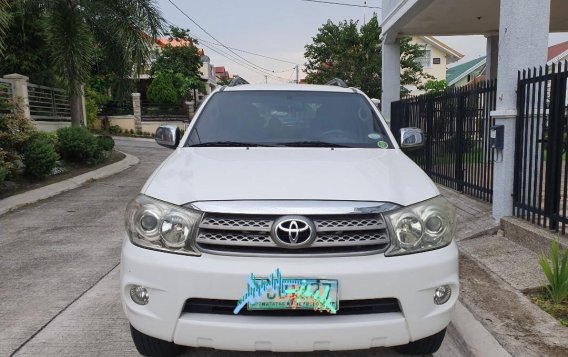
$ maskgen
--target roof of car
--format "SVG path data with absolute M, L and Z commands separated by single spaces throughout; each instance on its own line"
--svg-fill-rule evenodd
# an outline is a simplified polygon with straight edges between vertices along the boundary
M 345 88 L 337 86 L 327 85 L 296 84 L 248 84 L 246 85 L 240 85 L 232 87 L 226 87 L 224 91 L 308 91 L 331 92 L 349 93 L 353 93 L 353 88 Z

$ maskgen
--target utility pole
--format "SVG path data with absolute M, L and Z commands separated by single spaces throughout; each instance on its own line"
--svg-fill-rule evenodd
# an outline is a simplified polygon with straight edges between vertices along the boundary
M 263 76 L 265 77 L 265 82 L 267 85 L 268 81 L 268 76 L 267 75 Z
M 296 65 L 296 84 L 300 83 L 299 82 L 299 65 Z

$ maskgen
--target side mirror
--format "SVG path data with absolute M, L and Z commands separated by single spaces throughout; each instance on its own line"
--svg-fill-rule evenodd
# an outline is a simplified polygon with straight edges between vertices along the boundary
M 426 137 L 422 129 L 418 128 L 401 128 L 400 131 L 400 147 L 403 149 L 414 148 L 418 148 L 424 146 L 426 139 Z
M 173 125 L 161 125 L 156 131 L 155 135 L 155 139 L 156 143 L 160 145 L 168 148 L 175 149 L 179 144 L 181 137 L 181 131 L 177 126 Z

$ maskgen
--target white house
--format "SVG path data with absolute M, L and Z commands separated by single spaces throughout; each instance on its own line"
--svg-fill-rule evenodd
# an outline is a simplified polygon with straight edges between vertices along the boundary
M 514 148 L 515 126 L 517 111 L 516 95 L 518 71 L 540 64 L 546 64 L 548 57 L 548 40 L 549 32 L 568 32 L 568 1 L 562 0 L 383 0 L 382 38 L 383 44 L 382 111 L 390 121 L 392 102 L 398 100 L 400 95 L 400 46 L 398 38 L 404 35 L 414 36 L 485 35 L 487 39 L 487 79 L 497 79 L 497 99 L 496 110 L 491 113 L 498 125 L 503 125 L 505 134 L 505 147 L 502 153 L 502 160 L 495 163 L 494 167 L 493 204 L 493 214 L 496 219 L 513 213 L 512 186 L 514 175 Z
M 418 59 L 418 60 L 423 67 L 424 72 L 432 76 L 436 80 L 445 80 L 447 66 L 463 58 L 464 55 L 432 36 L 413 36 L 411 42 L 423 46 L 425 50 L 424 56 Z M 405 85 L 404 87 L 408 89 L 411 95 L 416 95 L 421 94 L 425 91 L 417 89 L 417 86 Z M 429 79 L 423 79 L 420 84 L 424 85 Z

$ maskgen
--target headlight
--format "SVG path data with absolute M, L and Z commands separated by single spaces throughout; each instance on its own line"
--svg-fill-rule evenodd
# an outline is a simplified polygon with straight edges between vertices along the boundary
M 139 246 L 154 249 L 190 255 L 200 255 L 192 239 L 194 231 L 197 227 L 201 217 L 200 212 L 165 203 L 161 201 L 153 199 L 144 195 L 139 195 L 127 205 L 125 220 L 127 232 L 132 243 Z
M 412 206 L 406 207 L 384 215 L 390 230 L 392 239 L 392 244 L 385 254 L 387 256 L 391 256 L 408 254 L 440 248 L 450 244 L 455 235 L 456 216 L 454 207 L 445 199 L 440 196 Z

